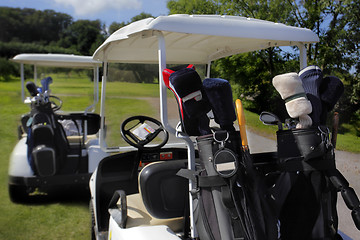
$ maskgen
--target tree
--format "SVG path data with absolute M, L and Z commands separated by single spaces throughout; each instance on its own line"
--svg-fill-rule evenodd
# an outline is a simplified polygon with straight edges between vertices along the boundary
M 132 20 L 126 23 L 125 22 L 117 23 L 119 22 L 114 22 L 110 25 L 109 30 L 109 34 L 111 34 L 118 30 L 119 29 L 133 22 L 144 19 L 153 17 L 152 15 L 144 12 L 143 12 L 138 15 L 137 15 L 130 19 Z
M 221 4 L 221 0 L 195 0 L 191 1 L 185 0 L 171 0 L 167 2 L 167 7 L 170 11 L 170 14 L 185 14 L 183 13 L 190 14 L 222 14 Z
M 74 49 L 81 54 L 86 55 L 91 55 L 101 43 L 105 40 L 105 36 L 101 33 L 105 33 L 105 27 L 101 24 L 100 20 L 91 21 L 89 20 L 78 20 L 70 25 L 64 32 L 60 41 L 58 42 L 61 47 Z
M 125 24 L 127 23 L 123 22 L 120 23 L 114 22 L 112 23 L 111 23 L 110 27 L 109 25 L 108 35 L 110 35 L 119 29 L 127 25 Z
M 41 42 L 48 45 L 51 42 L 55 42 L 59 40 L 61 32 L 65 30 L 72 22 L 72 17 L 68 15 L 50 10 L 39 11 L 39 10 L 25 8 L 25 9 L 16 8 L 0 7 L 0 26 L 1 28 L 0 41 L 7 42 L 11 41 L 32 42 Z
M 11 80 L 11 76 L 16 74 L 17 72 L 17 70 L 14 63 L 12 63 L 6 59 L 4 58 L 0 58 L 0 82 L 3 81 L 7 81 Z
M 334 0 L 328 1 L 319 0 L 315 1 L 307 1 L 303 4 L 299 1 L 293 1 L 294 9 L 293 14 L 296 16 L 297 24 L 303 27 L 307 27 L 317 33 L 321 41 L 316 44 L 314 48 L 308 47 L 308 57 L 311 63 L 321 67 L 325 75 L 335 75 L 341 78 L 345 85 L 345 93 L 340 101 L 337 111 L 341 112 L 341 120 L 348 122 L 359 122 L 360 116 L 360 106 L 359 102 L 360 96 L 360 80 L 359 76 L 360 64 L 360 9 L 357 1 L 347 0 L 342 1 Z M 360 127 L 358 126 L 358 133 L 360 136 Z

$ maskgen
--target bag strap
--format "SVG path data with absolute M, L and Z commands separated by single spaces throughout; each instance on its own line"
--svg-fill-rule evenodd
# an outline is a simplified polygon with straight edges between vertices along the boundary
M 213 176 L 200 176 L 200 171 L 196 171 L 187 169 L 180 169 L 177 173 L 176 175 L 180 176 L 193 181 L 197 187 L 197 188 L 202 187 L 204 188 L 209 187 L 219 187 L 226 186 L 227 184 L 225 180 L 221 177 L 217 175 Z

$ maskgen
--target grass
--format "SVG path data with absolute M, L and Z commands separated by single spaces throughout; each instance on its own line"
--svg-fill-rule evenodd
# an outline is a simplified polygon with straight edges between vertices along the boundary
M 270 138 L 275 140 L 276 138 L 276 136 L 277 126 L 269 125 L 264 125 L 259 119 L 259 115 L 249 111 L 245 110 L 245 114 L 247 130 L 249 130 L 258 134 L 262 136 Z
M 10 154 L 17 141 L 17 127 L 20 115 L 29 111 L 29 107 L 21 102 L 20 87 L 19 80 L 10 82 L 0 82 L 0 165 L 0 240 L 9 240 L 26 239 L 30 240 L 55 239 L 90 239 L 90 214 L 88 208 L 88 202 L 79 201 L 57 202 L 39 205 L 28 205 L 14 204 L 10 202 L 7 190 L 7 173 Z M 127 117 L 140 114 L 154 117 L 158 119 L 157 113 L 151 106 L 147 100 L 139 97 L 158 97 L 158 84 L 140 84 L 112 82 L 107 85 L 108 98 L 106 104 L 107 125 L 110 125 L 107 132 L 110 144 L 117 145 L 122 142 L 119 131 L 121 122 Z M 59 93 L 64 102 L 63 111 L 78 110 L 83 109 L 92 102 L 92 84 L 88 78 L 74 75 L 71 81 L 66 80 L 63 75 L 52 75 L 54 82 L 51 86 L 55 95 Z M 258 115 L 245 111 L 246 119 L 248 129 L 274 139 L 277 130 L 277 126 L 265 126 L 258 119 Z M 347 134 L 338 134 L 337 149 L 359 152 L 360 138 Z M 68 96 L 75 94 L 82 96 Z

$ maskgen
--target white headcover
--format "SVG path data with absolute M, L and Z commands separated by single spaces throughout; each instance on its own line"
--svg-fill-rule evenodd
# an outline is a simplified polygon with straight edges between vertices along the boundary
M 291 118 L 299 118 L 299 123 L 296 128 L 303 128 L 308 127 L 312 125 L 312 119 L 308 116 L 312 111 L 312 107 L 311 103 L 307 98 L 304 89 L 302 85 L 302 81 L 297 73 L 288 73 L 275 76 L 272 81 L 273 85 L 280 94 L 285 101 L 285 105 L 288 113 Z

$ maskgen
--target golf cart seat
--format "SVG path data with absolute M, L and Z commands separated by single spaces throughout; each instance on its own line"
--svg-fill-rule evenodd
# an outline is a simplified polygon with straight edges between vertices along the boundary
M 85 142 L 93 139 L 97 139 L 97 134 L 100 128 L 100 115 L 95 113 L 72 113 L 68 114 L 62 114 L 56 115 L 62 124 L 66 132 L 67 138 L 70 144 L 76 144 L 80 142 L 87 144 Z M 85 130 L 86 127 L 86 132 Z
M 175 232 L 183 231 L 184 223 L 185 205 L 188 199 L 188 181 L 185 179 L 176 175 L 179 169 L 187 167 L 187 160 L 174 160 L 176 161 L 155 162 L 148 165 L 143 168 L 139 175 L 139 194 L 127 195 L 127 201 L 128 217 L 127 219 L 126 228 L 149 225 L 153 226 L 158 225 L 165 225 Z

